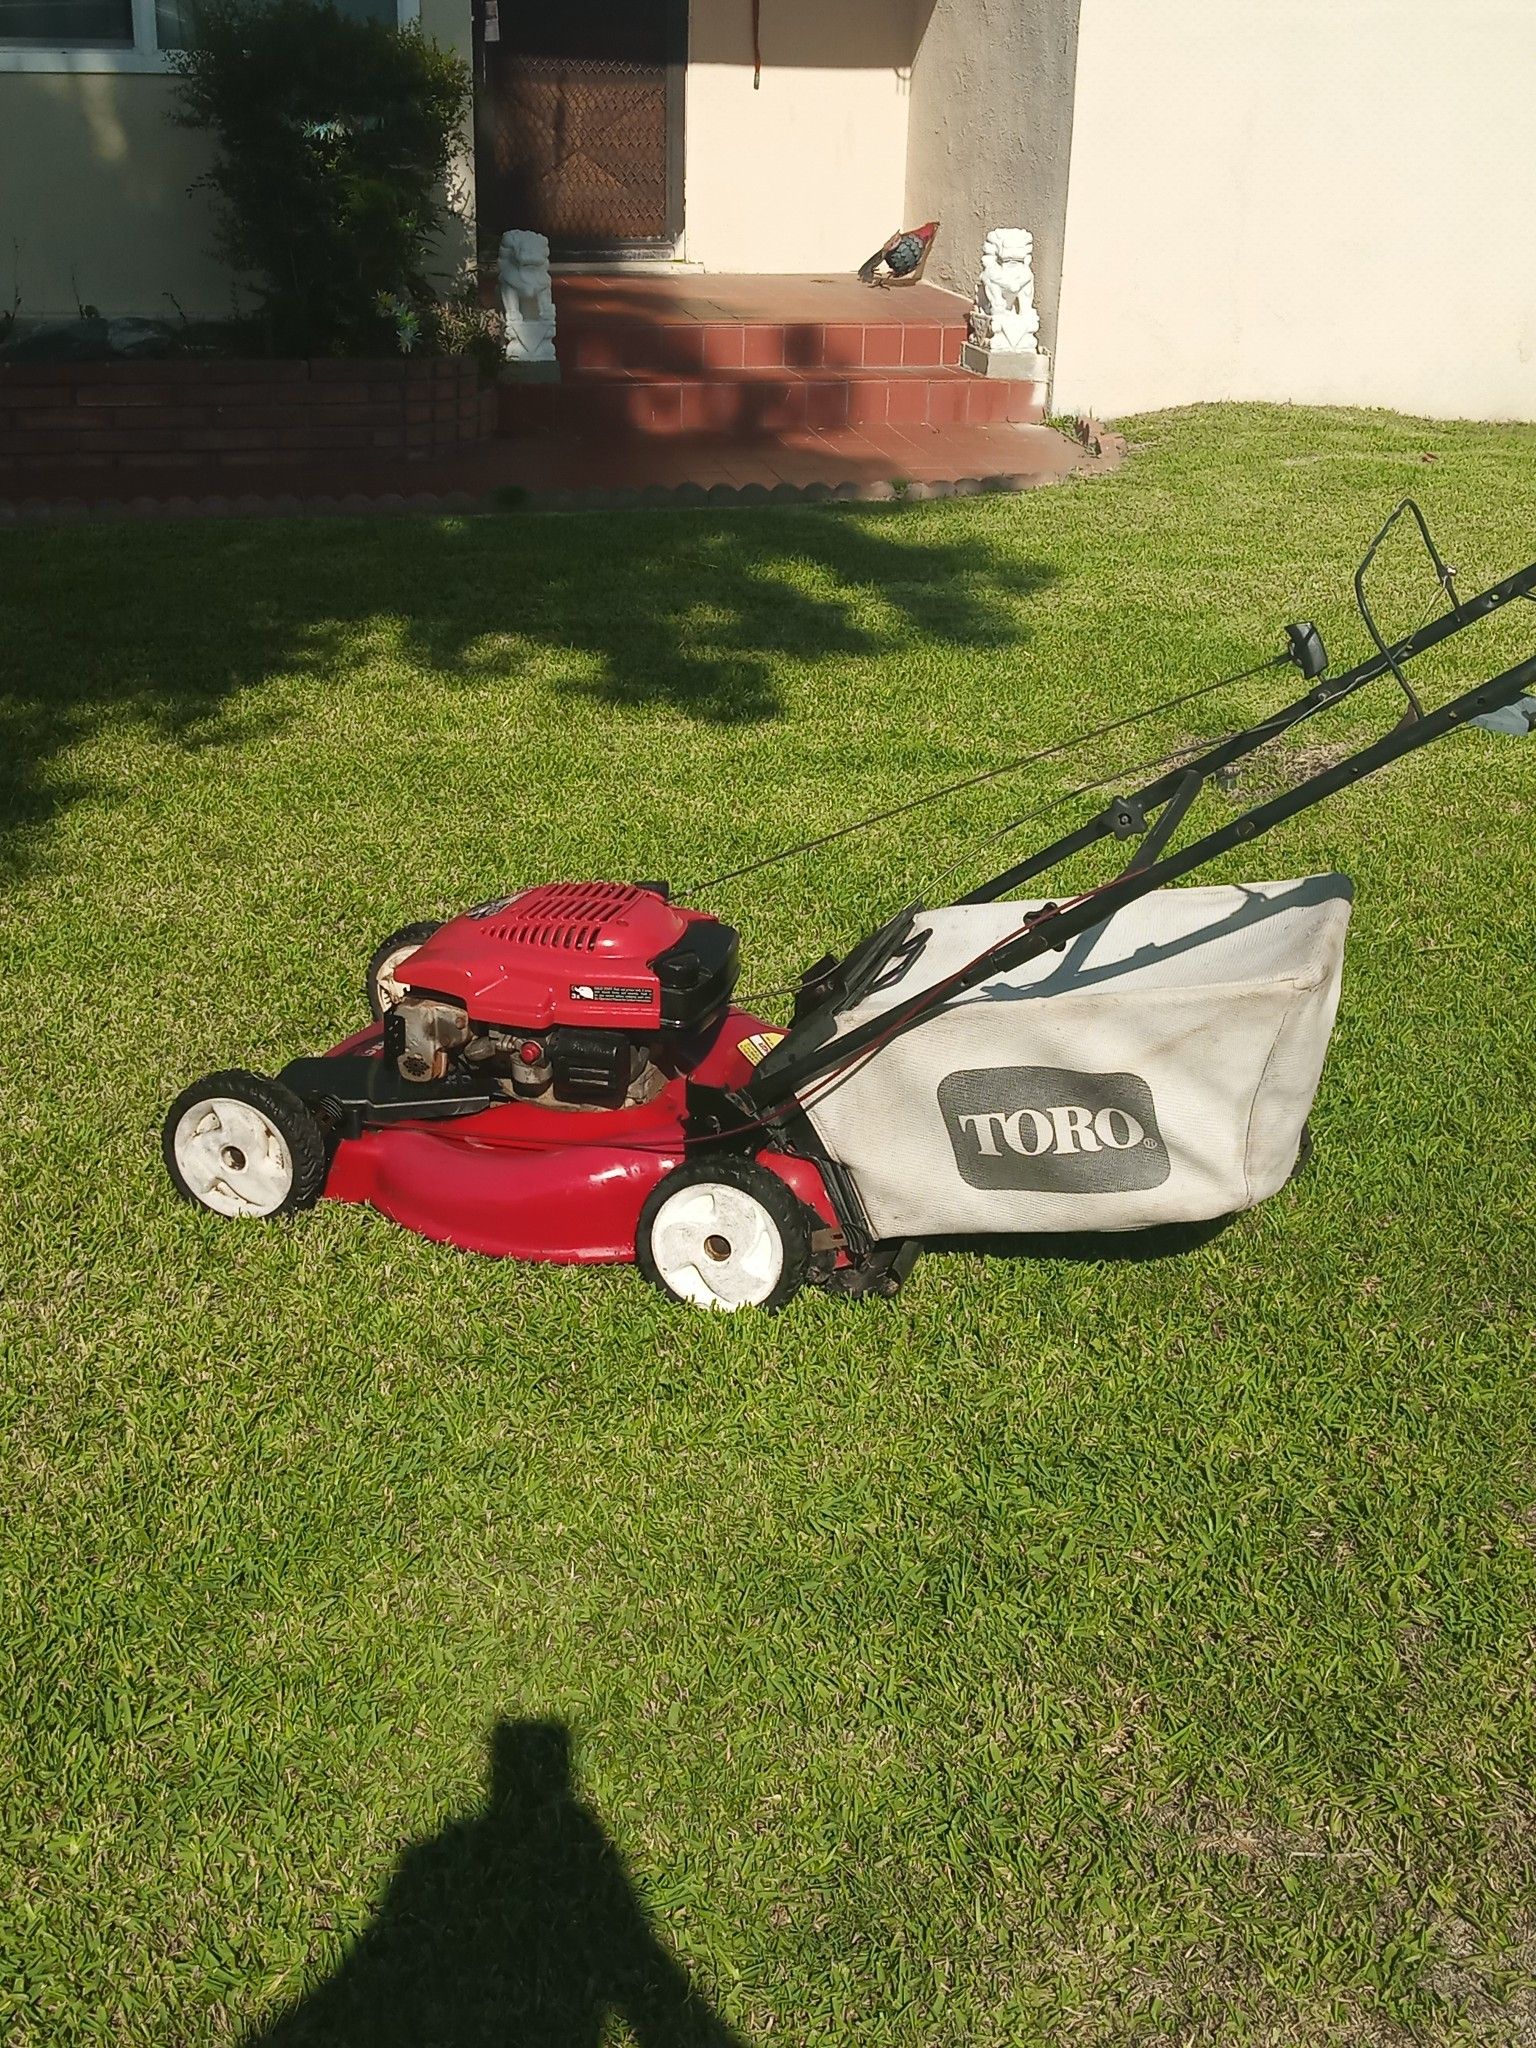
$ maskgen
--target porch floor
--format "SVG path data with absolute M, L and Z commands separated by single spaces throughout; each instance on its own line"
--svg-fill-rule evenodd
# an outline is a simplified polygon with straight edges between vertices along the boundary
M 805 328 L 886 326 L 940 327 L 954 330 L 956 355 L 966 329 L 968 302 L 953 293 L 927 283 L 886 288 L 867 286 L 854 276 L 785 274 L 683 273 L 672 276 L 569 273 L 554 272 L 554 292 L 560 333 L 598 323 L 692 326 L 741 325 Z
M 652 269 L 590 271 L 562 269 L 557 262 L 553 274 L 558 308 L 568 316 L 586 310 L 612 311 L 617 304 L 633 305 L 647 318 L 666 317 L 698 321 L 841 320 L 861 325 L 871 305 L 891 304 L 908 309 L 907 317 L 965 322 L 966 301 L 946 289 L 924 282 L 884 289 L 868 286 L 851 274 L 709 272 L 680 268 L 672 275 Z M 674 309 L 669 315 L 660 312 L 664 302 Z

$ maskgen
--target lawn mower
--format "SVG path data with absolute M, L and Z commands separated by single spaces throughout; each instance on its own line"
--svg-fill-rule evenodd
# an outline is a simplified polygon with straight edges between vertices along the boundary
M 1536 589 L 1536 562 L 1463 601 L 1416 504 L 1405 499 L 1375 537 L 1354 578 L 1374 654 L 1335 677 L 1315 625 L 1292 623 L 1272 659 L 922 795 L 700 886 L 716 885 L 1135 724 L 1283 663 L 1300 669 L 1305 692 L 1257 724 L 1086 783 L 1004 827 L 1004 833 L 1139 774 L 1150 779 L 942 908 L 909 903 L 844 955 L 821 957 L 800 978 L 787 1026 L 735 1005 L 739 935 L 711 912 L 673 902 L 663 882 L 546 881 L 388 936 L 365 975 L 372 1022 L 321 1056 L 295 1059 L 274 1079 L 237 1069 L 208 1075 L 177 1097 L 164 1124 L 164 1160 L 179 1193 L 224 1217 L 280 1217 L 327 1197 L 372 1205 L 420 1235 L 481 1253 L 573 1263 L 632 1261 L 669 1296 L 712 1309 L 779 1308 L 808 1282 L 849 1295 L 895 1293 L 925 1239 L 1120 1231 L 1213 1222 L 1274 1195 L 1299 1165 L 1338 1002 L 1352 885 L 1340 874 L 1235 886 L 1167 887 L 1339 790 L 1470 721 L 1536 720 L 1532 658 L 1427 711 L 1405 673 L 1412 659 Z M 1407 699 L 1404 717 L 1385 735 L 1179 845 L 1180 829 L 1200 793 L 1256 749 L 1387 676 Z M 1446 609 L 1391 646 L 1366 602 L 1365 572 L 1397 520 L 1412 515 L 1428 552 Z M 1119 842 L 1130 854 L 1114 875 L 1073 893 L 1008 900 L 1071 857 Z

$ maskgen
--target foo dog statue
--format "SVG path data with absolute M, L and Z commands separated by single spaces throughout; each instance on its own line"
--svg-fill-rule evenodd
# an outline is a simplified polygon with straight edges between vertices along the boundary
M 505 357 L 511 363 L 555 363 L 555 316 L 547 237 L 532 231 L 511 230 L 504 234 L 499 245 L 498 273 L 506 336 Z
M 1029 231 L 1017 228 L 993 228 L 985 238 L 976 301 L 970 320 L 973 344 L 979 349 L 1017 355 L 1034 353 L 1041 319 L 1034 303 L 1034 282 L 1032 266 L 1033 238 Z

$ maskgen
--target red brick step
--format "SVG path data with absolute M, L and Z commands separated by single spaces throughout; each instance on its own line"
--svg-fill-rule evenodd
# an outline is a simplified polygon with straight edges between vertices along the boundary
M 1044 417 L 1044 391 L 1035 384 L 978 378 L 958 369 L 929 366 L 878 370 L 746 368 L 679 377 L 665 370 L 637 369 L 579 373 L 562 383 L 513 383 L 500 387 L 499 424 L 502 433 L 549 434 L 608 432 L 623 435 L 713 434 L 748 439 L 771 436 L 796 428 L 835 429 L 891 425 L 936 427 L 1036 423 Z
M 761 322 L 635 321 L 586 315 L 563 322 L 558 331 L 557 352 L 567 373 L 641 368 L 669 371 L 683 376 L 741 369 L 845 369 L 957 366 L 967 330 L 962 322 L 871 320 L 864 322 Z

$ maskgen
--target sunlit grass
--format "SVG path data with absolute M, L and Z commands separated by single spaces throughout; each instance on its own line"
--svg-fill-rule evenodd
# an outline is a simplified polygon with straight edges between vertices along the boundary
M 1470 588 L 1536 555 L 1532 429 L 1430 425 L 1376 415 L 1217 408 L 1133 425 L 1141 450 L 1118 477 L 1021 496 L 904 508 L 34 529 L 0 536 L 7 1056 L 0 1201 L 6 1519 L 0 1529 L 6 1833 L 0 1877 L 0 2015 L 17 2043 L 228 2041 L 321 1984 L 372 1919 L 398 1858 L 477 1807 L 497 1718 L 567 1723 L 586 1800 L 627 1862 L 652 1928 L 738 2035 L 804 2044 L 1516 2041 L 1532 2027 L 1533 1705 L 1533 984 L 1536 745 L 1466 733 L 1300 820 L 1223 872 L 1262 877 L 1340 866 L 1358 885 L 1343 1008 L 1316 1115 L 1317 1162 L 1295 1188 L 1192 1252 L 1162 1260 L 927 1256 L 893 1305 L 801 1298 L 781 1319 L 714 1321 L 664 1305 L 628 1270 L 529 1269 L 464 1257 L 340 1206 L 274 1229 L 234 1228 L 172 1204 L 157 1155 L 160 1114 L 185 1081 L 230 1062 L 272 1069 L 359 1021 L 362 965 L 382 932 L 537 878 L 709 874 L 1270 652 L 1286 618 L 1316 617 L 1341 665 L 1365 652 L 1348 585 L 1362 544 L 1404 490 L 1419 494 Z M 1262 709 L 1262 680 L 1064 761 L 709 897 L 745 929 L 747 987 L 769 987 L 915 891 L 978 834 L 1094 772 Z M 494 1859 L 441 1879 L 453 1944 L 399 1934 L 430 2022 L 385 1997 L 323 2039 L 584 2042 L 549 2022 L 551 1961 L 497 1891 Z M 1425 666 L 1435 696 L 1531 649 L 1533 612 L 1522 606 Z M 1405 552 L 1381 563 L 1383 617 L 1416 621 L 1434 591 Z M 1355 737 L 1397 716 L 1387 683 L 1339 714 Z

